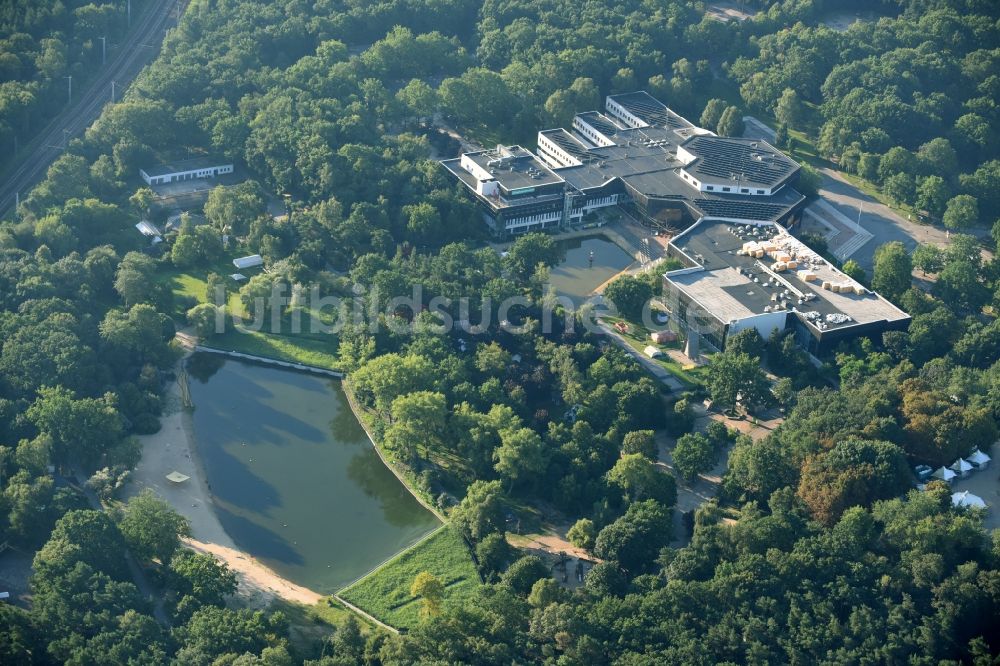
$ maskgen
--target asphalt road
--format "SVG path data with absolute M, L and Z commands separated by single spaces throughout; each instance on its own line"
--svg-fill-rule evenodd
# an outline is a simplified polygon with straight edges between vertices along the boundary
M 82 135 L 98 116 L 111 95 L 111 81 L 115 82 L 117 100 L 140 71 L 158 52 L 167 28 L 175 25 L 175 19 L 186 2 L 182 0 L 153 0 L 153 4 L 137 19 L 127 37 L 86 90 L 74 91 L 74 100 L 69 108 L 54 119 L 38 134 L 41 138 L 33 152 L 24 156 L 20 163 L 11 168 L 0 186 L 0 218 L 6 215 L 14 209 L 17 192 L 23 197 L 41 180 L 50 165 L 62 152 L 62 147 L 68 140 Z

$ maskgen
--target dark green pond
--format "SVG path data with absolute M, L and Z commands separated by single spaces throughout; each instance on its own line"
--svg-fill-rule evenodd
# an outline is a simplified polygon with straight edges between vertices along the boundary
M 633 262 L 633 257 L 602 235 L 558 241 L 558 246 L 563 256 L 562 261 L 550 269 L 550 282 L 557 294 L 568 297 L 579 305 L 586 300 L 593 290 L 627 267 Z
M 316 376 L 233 360 L 210 354 L 195 354 L 188 365 L 197 446 L 221 523 L 238 546 L 286 578 L 324 594 L 334 592 L 433 529 L 438 519 L 420 505 L 381 461 L 349 407 L 338 381 Z

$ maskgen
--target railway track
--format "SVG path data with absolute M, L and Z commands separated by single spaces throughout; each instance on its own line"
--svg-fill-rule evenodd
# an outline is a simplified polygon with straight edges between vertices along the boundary
M 24 156 L 20 163 L 12 166 L 0 187 L 0 217 L 6 216 L 13 211 L 19 194 L 24 195 L 41 180 L 50 165 L 62 152 L 70 139 L 79 136 L 96 120 L 104 106 L 110 100 L 111 82 L 123 92 L 142 69 L 158 52 L 167 28 L 175 24 L 185 4 L 183 0 L 153 0 L 153 5 L 145 11 L 120 47 L 118 52 L 84 91 L 79 100 L 54 119 L 39 133 L 33 150 Z

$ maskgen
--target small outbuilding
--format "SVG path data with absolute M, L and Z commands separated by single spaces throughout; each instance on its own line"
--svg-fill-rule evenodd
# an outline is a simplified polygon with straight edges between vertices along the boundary
M 212 178 L 218 175 L 231 174 L 234 170 L 233 164 L 225 161 L 206 157 L 200 157 L 191 159 L 172 162 L 140 169 L 140 176 L 149 185 L 158 185 L 187 180 L 206 178 Z
M 233 260 L 233 264 L 236 268 L 241 270 L 260 266 L 264 263 L 262 257 L 258 254 L 237 258 Z
M 658 358 L 663 356 L 663 352 L 655 346 L 650 345 L 645 347 L 644 352 L 645 355 L 652 359 Z
M 987 505 L 982 498 L 967 491 L 957 492 L 952 494 L 952 502 L 954 507 L 971 508 L 987 509 Z
M 992 458 L 977 448 L 965 459 L 978 470 L 982 470 L 987 468 Z
M 657 344 L 663 344 L 673 342 L 677 340 L 677 334 L 670 330 L 654 331 L 649 335 L 652 341 Z

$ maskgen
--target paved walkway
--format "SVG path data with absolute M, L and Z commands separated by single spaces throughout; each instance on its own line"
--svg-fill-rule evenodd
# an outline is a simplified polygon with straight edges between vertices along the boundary
M 678 497 L 673 516 L 674 533 L 670 545 L 675 548 L 686 546 L 690 540 L 684 529 L 682 513 L 695 510 L 705 503 L 715 498 L 721 486 L 721 481 L 728 468 L 728 460 L 734 444 L 721 451 L 714 467 L 710 470 L 701 474 L 693 481 L 687 482 L 678 473 L 674 474 L 677 484 Z M 722 413 L 706 410 L 704 403 L 695 403 L 690 405 L 696 417 L 692 432 L 705 433 L 710 422 L 717 421 L 743 434 L 748 434 L 753 440 L 758 440 L 770 434 L 784 419 L 778 418 L 754 423 L 748 419 L 740 420 L 727 419 Z M 665 431 L 656 432 L 658 451 L 658 463 L 665 468 L 674 471 L 672 452 L 676 442 L 676 438 L 668 436 Z
M 871 241 L 853 249 L 849 255 L 870 273 L 873 266 L 875 251 L 883 244 L 894 241 L 901 241 L 911 254 L 918 243 L 933 244 L 943 247 L 949 244 L 947 232 L 940 227 L 914 222 L 903 217 L 886 205 L 864 193 L 848 181 L 838 170 L 823 167 L 820 171 L 823 178 L 819 193 L 827 203 L 851 219 L 858 220 L 860 210 L 860 226 L 872 235 Z
M 285 368 L 333 377 L 339 379 L 343 379 L 344 375 L 343 373 L 325 368 L 293 362 L 283 361 L 275 358 L 259 356 L 235 351 L 221 349 L 200 345 L 196 345 L 193 351 L 217 354 L 227 356 L 233 358 L 253 361 L 259 363 L 270 365 L 276 365 Z
M 609 337 L 614 343 L 623 349 L 639 362 L 642 366 L 652 374 L 662 383 L 675 392 L 682 392 L 685 388 L 684 384 L 668 371 L 660 365 L 635 349 L 616 331 L 601 320 L 598 325 Z

